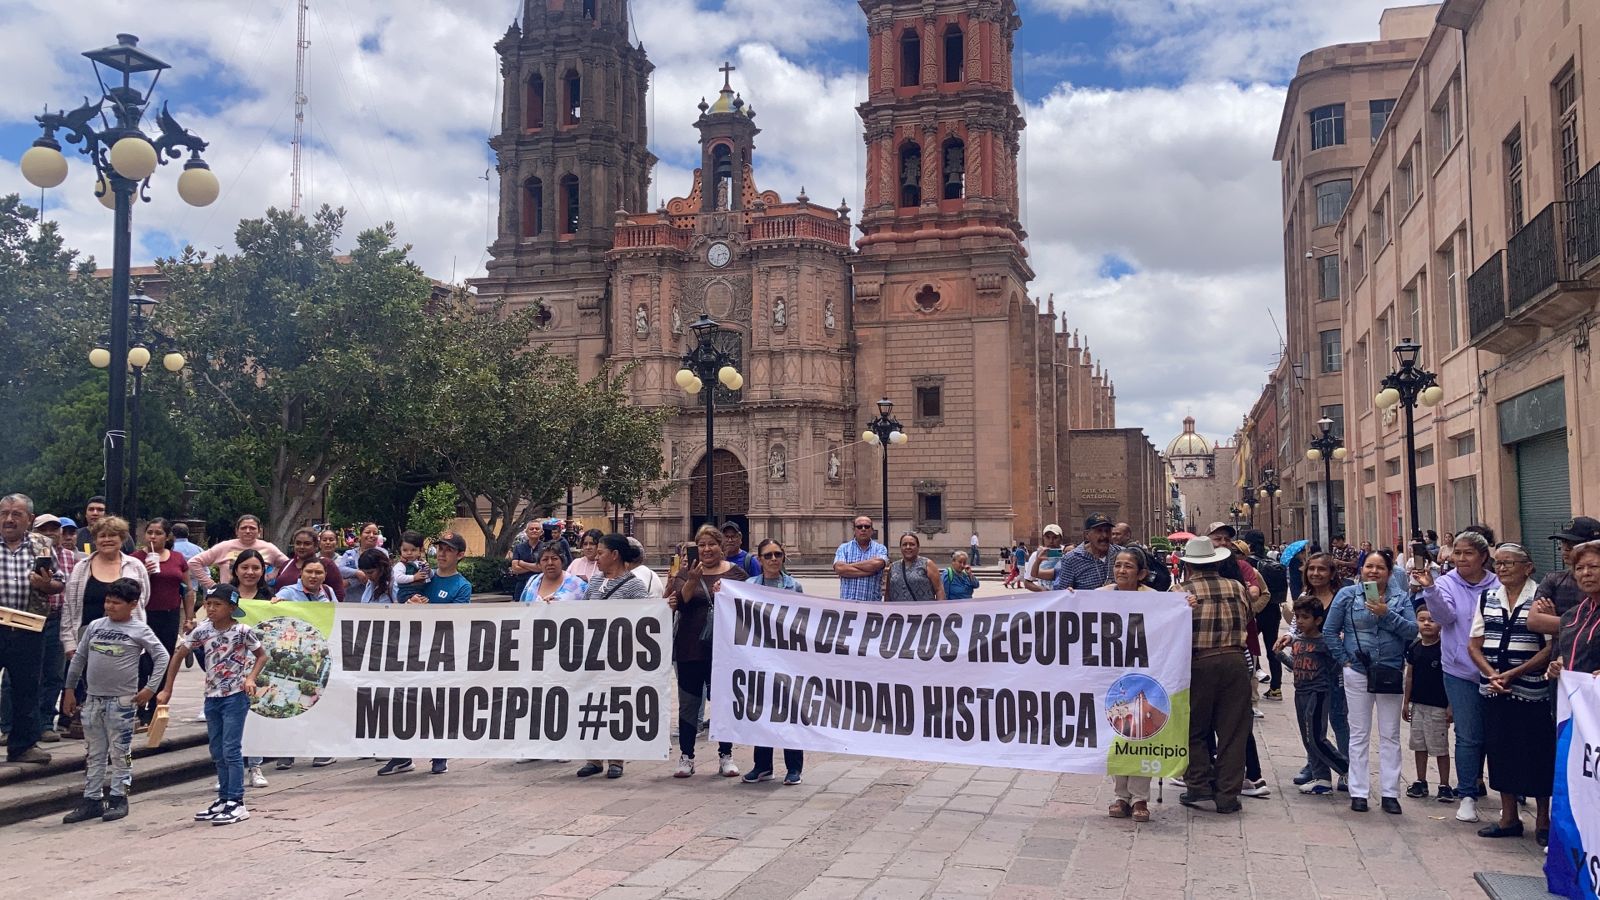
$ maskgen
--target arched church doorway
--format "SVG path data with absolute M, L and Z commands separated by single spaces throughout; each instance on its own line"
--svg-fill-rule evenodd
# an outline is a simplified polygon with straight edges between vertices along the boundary
M 716 449 L 713 453 L 713 500 L 718 524 L 732 522 L 738 525 L 748 545 L 748 521 L 750 498 L 749 475 L 743 463 L 730 450 Z M 706 508 L 706 461 L 704 456 L 692 471 L 688 485 L 691 517 L 690 528 L 684 539 L 688 539 L 701 525 L 709 521 Z

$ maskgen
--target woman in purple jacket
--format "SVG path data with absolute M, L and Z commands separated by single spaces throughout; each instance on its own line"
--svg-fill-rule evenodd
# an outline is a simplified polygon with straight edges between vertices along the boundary
M 1463 822 L 1477 822 L 1476 800 L 1484 761 L 1484 724 L 1479 672 L 1470 655 L 1471 631 L 1484 592 L 1501 587 L 1498 578 L 1488 570 L 1491 552 L 1489 539 L 1475 531 L 1465 531 L 1456 537 L 1450 551 L 1454 569 L 1436 578 L 1426 565 L 1412 575 L 1422 590 L 1419 600 L 1439 625 L 1445 689 L 1455 724 L 1455 738 L 1458 808 L 1455 818 Z

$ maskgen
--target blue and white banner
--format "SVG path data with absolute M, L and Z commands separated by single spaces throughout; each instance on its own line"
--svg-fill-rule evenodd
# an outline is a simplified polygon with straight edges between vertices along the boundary
M 1591 674 L 1563 671 L 1559 684 L 1556 772 L 1552 803 L 1552 821 L 1545 870 L 1549 892 L 1574 900 L 1596 900 L 1596 886 L 1600 881 L 1600 786 L 1600 680 Z

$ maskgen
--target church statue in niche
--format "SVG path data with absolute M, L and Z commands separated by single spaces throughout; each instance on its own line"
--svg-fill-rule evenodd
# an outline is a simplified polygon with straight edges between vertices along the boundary
M 835 482 L 839 481 L 840 475 L 840 461 L 837 447 L 830 446 L 827 456 L 826 471 L 826 477 L 829 482 Z
M 786 303 L 784 297 L 778 296 L 775 301 L 772 314 L 772 323 L 774 328 L 778 330 L 784 329 L 786 325 Z
M 646 337 L 649 333 L 648 310 L 646 305 L 642 304 L 637 307 L 635 319 L 635 326 L 636 334 L 640 337 Z
M 769 452 L 769 475 L 771 480 L 780 481 L 786 478 L 786 453 L 783 445 L 774 445 Z
M 683 334 L 683 326 L 679 309 L 675 305 L 671 312 L 671 330 L 673 334 L 679 335 Z
M 834 330 L 836 326 L 836 322 L 833 299 L 830 296 L 825 303 L 823 321 L 826 330 L 830 332 Z

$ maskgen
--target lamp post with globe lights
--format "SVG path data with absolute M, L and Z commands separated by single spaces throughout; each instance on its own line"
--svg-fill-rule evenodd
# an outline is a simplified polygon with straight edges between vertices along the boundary
M 880 414 L 868 423 L 868 428 L 861 434 L 864 441 L 880 448 L 881 456 L 881 484 L 882 488 L 881 529 L 887 543 L 889 536 L 889 445 L 904 444 L 908 439 L 900 422 L 892 416 L 894 404 L 886 397 L 876 402 Z
M 1333 501 L 1331 495 L 1331 465 L 1334 460 L 1343 461 L 1347 456 L 1348 450 L 1343 446 L 1341 438 L 1332 432 L 1333 420 L 1325 416 L 1316 422 L 1320 428 L 1320 435 L 1312 439 L 1305 457 L 1312 462 L 1322 461 L 1324 465 L 1323 492 L 1324 513 L 1326 532 L 1324 539 L 1330 543 L 1324 546 L 1331 546 L 1331 541 L 1334 531 Z
M 95 196 L 114 213 L 110 340 L 105 362 L 110 378 L 105 446 L 105 495 L 111 512 L 122 512 L 126 435 L 124 427 L 129 359 L 129 284 L 132 204 L 136 196 L 147 203 L 150 178 L 157 166 L 190 153 L 176 186 L 181 199 L 193 206 L 209 206 L 221 192 L 218 180 L 201 157 L 208 144 L 178 125 L 164 104 L 155 122 L 160 134 L 152 139 L 140 127 L 160 73 L 170 65 L 138 47 L 138 37 L 119 33 L 116 44 L 82 54 L 92 62 L 102 96 L 70 112 L 47 112 L 35 117 L 44 133 L 19 160 L 24 179 L 38 188 L 52 188 L 64 183 L 69 169 L 56 133 L 89 158 L 96 174 Z M 149 85 L 142 88 L 133 83 L 134 76 L 150 75 Z
M 1283 491 L 1277 479 L 1277 473 L 1273 467 L 1268 467 L 1263 470 L 1261 477 L 1262 481 L 1257 493 L 1258 497 L 1268 501 L 1269 511 L 1269 528 L 1273 545 L 1278 543 L 1278 525 L 1276 517 L 1276 506 L 1275 501 L 1283 496 Z
M 127 364 L 132 376 L 132 388 L 130 396 L 127 461 L 127 499 L 123 514 L 130 522 L 136 522 L 138 517 L 139 465 L 139 443 L 141 423 L 143 373 L 154 357 L 151 347 L 146 345 L 145 332 L 158 301 L 138 291 L 129 297 L 131 312 L 130 345 L 126 351 Z M 172 373 L 181 372 L 187 361 L 181 353 L 168 349 L 164 336 L 151 328 L 150 333 L 157 352 L 162 352 L 162 367 Z M 97 346 L 89 352 L 89 362 L 98 369 L 110 365 L 111 353 L 106 348 Z
M 689 326 L 696 336 L 696 344 L 682 358 L 682 366 L 675 376 L 675 383 L 688 394 L 692 396 L 703 391 L 706 417 L 705 468 L 706 473 L 705 496 L 706 522 L 716 526 L 720 524 L 714 508 L 714 442 L 715 390 L 705 384 L 714 379 L 730 391 L 739 391 L 745 381 L 734 365 L 737 361 L 734 355 L 715 346 L 714 336 L 720 329 L 720 323 L 703 314 Z
M 1388 410 L 1400 404 L 1404 409 L 1405 441 L 1406 447 L 1408 500 L 1413 540 L 1420 540 L 1422 534 L 1418 498 L 1414 411 L 1418 403 L 1431 408 L 1442 401 L 1444 394 L 1436 375 L 1422 368 L 1418 363 L 1422 346 L 1410 338 L 1404 338 L 1393 351 L 1399 367 L 1383 379 L 1382 388 L 1375 398 L 1377 409 Z

